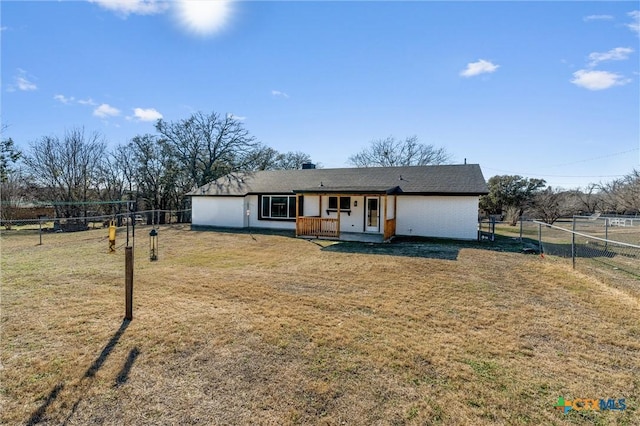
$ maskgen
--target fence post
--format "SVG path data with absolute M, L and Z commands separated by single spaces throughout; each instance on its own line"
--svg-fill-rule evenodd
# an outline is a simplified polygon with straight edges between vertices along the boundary
M 133 248 L 129 246 L 125 248 L 125 320 L 132 320 L 133 318 L 132 312 L 133 296 L 133 261 L 134 263 Z
M 40 218 L 39 221 L 39 245 L 42 245 L 42 218 Z
M 575 243 L 576 218 L 574 214 L 572 222 L 572 241 L 571 245 L 572 263 L 572 268 L 575 269 L 576 248 Z
M 523 229 L 522 216 L 520 216 L 519 220 L 520 222 L 519 237 L 521 244 L 523 240 Z
M 490 226 L 491 226 L 490 232 L 491 236 L 491 241 L 494 242 L 495 240 L 495 229 L 496 219 L 495 217 L 491 217 L 491 222 Z
M 605 218 L 605 251 L 609 250 L 608 249 L 608 229 L 609 219 L 607 218 Z
M 540 223 L 538 223 L 538 232 L 539 248 L 539 252 L 542 256 L 543 251 L 542 250 L 542 227 L 541 229 L 542 224 Z

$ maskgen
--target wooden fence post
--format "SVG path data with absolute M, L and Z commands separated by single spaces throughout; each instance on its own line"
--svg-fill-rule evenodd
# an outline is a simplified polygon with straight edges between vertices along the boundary
M 133 316 L 132 313 L 133 291 L 133 264 L 134 260 L 133 251 L 133 247 L 125 247 L 125 320 L 132 320 Z

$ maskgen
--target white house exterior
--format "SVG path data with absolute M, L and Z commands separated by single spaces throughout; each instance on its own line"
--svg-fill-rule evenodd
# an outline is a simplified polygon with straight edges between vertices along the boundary
M 371 241 L 383 241 L 395 236 L 418 236 L 463 239 L 477 239 L 478 196 L 488 193 L 486 184 L 479 165 L 459 165 L 335 169 L 313 169 L 266 171 L 225 176 L 190 193 L 192 200 L 192 229 L 219 228 L 269 228 L 295 231 L 296 236 L 361 240 L 365 236 Z

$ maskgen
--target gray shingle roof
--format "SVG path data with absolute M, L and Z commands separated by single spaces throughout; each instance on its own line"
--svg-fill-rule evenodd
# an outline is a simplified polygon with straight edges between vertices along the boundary
M 390 193 L 446 195 L 479 195 L 489 193 L 479 165 L 475 164 L 459 165 L 384 167 L 360 168 L 319 169 L 261 171 L 248 173 L 239 173 L 220 178 L 187 194 L 194 196 L 242 196 L 250 194 L 284 194 L 300 192 L 305 193 L 313 192 L 326 193 Z

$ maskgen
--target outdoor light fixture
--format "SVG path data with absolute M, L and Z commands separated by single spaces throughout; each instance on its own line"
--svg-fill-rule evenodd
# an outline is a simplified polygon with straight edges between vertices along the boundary
M 155 228 L 151 230 L 149 234 L 150 238 L 150 261 L 157 261 L 158 259 L 158 233 L 156 229 Z

